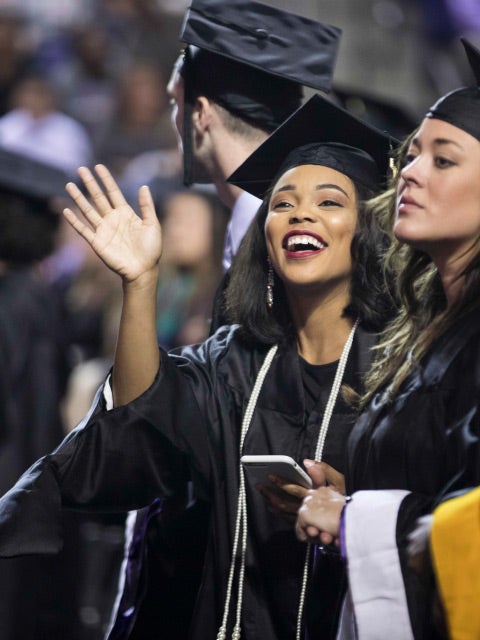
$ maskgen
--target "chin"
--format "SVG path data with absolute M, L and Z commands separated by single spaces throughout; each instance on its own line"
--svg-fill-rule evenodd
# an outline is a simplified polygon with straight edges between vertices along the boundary
M 413 246 L 422 241 L 422 239 L 417 230 L 417 233 L 409 224 L 405 224 L 400 221 L 394 226 L 393 231 L 394 236 L 399 242 Z

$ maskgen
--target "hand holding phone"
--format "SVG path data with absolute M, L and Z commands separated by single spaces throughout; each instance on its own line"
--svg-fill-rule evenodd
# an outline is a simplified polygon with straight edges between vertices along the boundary
M 282 455 L 245 455 L 241 457 L 241 462 L 247 471 L 248 476 L 254 484 L 258 483 L 265 484 L 269 484 L 268 475 L 276 475 L 285 478 L 293 484 L 297 484 L 309 490 L 312 486 L 311 478 L 308 475 L 290 456 Z

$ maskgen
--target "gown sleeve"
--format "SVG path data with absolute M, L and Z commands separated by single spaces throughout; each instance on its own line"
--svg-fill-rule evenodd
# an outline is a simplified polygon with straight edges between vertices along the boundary
M 218 425 L 217 404 L 214 399 L 217 385 L 215 360 L 224 350 L 213 337 L 210 345 L 185 348 L 177 354 L 162 353 L 160 370 L 152 386 L 138 398 L 129 404 L 107 411 L 102 386 L 97 393 L 90 411 L 77 428 L 69 434 L 55 451 L 39 459 L 0 500 L 0 557 L 7 557 L 35 553 L 55 553 L 63 546 L 60 518 L 61 507 L 89 510 L 125 512 L 145 506 L 157 497 L 168 496 L 183 488 L 186 477 L 195 477 L 200 487 L 207 487 L 210 477 L 212 425 Z

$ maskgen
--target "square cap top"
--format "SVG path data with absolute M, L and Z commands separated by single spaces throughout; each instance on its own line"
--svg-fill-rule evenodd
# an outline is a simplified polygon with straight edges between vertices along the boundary
M 316 21 L 251 0 L 193 0 L 185 15 L 180 35 L 181 41 L 279 77 L 326 92 L 330 90 L 341 32 L 339 28 Z
M 247 159 L 227 180 L 258 197 L 263 197 L 279 173 L 301 164 L 315 164 L 330 167 L 339 171 L 372 189 L 378 188 L 386 179 L 389 169 L 390 151 L 399 143 L 396 139 L 368 124 L 320 95 L 315 94 L 276 130 Z
M 0 147 L 0 190 L 12 192 L 27 197 L 45 200 L 65 194 L 65 186 L 69 179 L 66 173 L 57 168 L 30 158 L 24 155 Z

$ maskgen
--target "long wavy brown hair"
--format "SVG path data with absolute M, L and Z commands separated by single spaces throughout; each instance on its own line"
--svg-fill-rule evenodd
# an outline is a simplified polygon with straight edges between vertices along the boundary
M 377 353 L 366 380 L 366 391 L 360 402 L 361 408 L 365 407 L 374 395 L 381 389 L 385 390 L 385 401 L 391 401 L 398 392 L 402 384 L 433 343 L 461 316 L 480 303 L 480 248 L 462 273 L 463 279 L 461 294 L 453 305 L 448 306 L 440 278 L 435 266 L 430 257 L 425 253 L 396 240 L 393 236 L 385 261 L 385 268 L 391 274 L 395 274 L 394 280 L 398 312 L 382 333 L 376 349 Z M 396 171 L 388 190 L 368 203 L 386 229 L 392 229 L 395 215 L 397 186 L 411 140 L 416 135 L 415 130 L 399 148 L 395 161 Z M 479 244 L 478 237 L 473 244 Z

